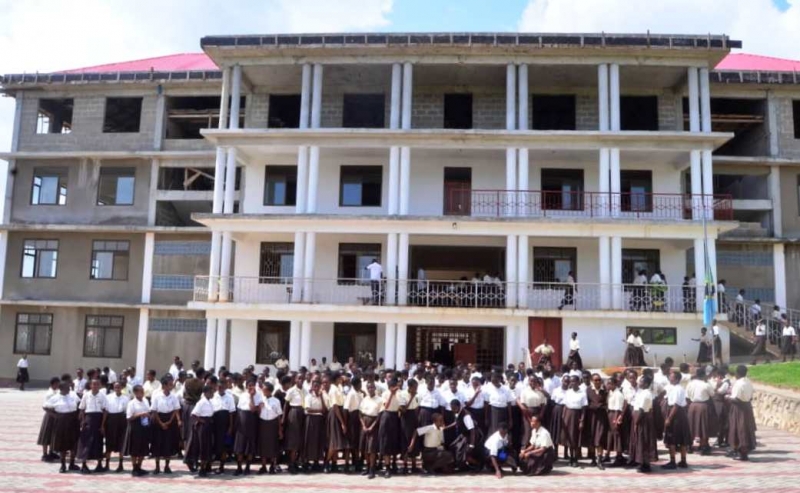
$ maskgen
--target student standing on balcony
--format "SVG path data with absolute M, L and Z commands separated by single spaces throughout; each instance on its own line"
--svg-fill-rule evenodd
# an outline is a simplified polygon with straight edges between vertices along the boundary
M 370 264 L 365 267 L 365 268 L 369 273 L 372 297 L 372 304 L 379 305 L 382 297 L 381 288 L 381 283 L 383 271 L 382 267 L 378 260 L 374 258 Z
M 573 271 L 569 271 L 565 282 L 564 291 L 564 296 L 558 309 L 562 310 L 567 304 L 576 308 L 574 302 L 574 296 L 576 289 L 577 291 L 575 276 Z

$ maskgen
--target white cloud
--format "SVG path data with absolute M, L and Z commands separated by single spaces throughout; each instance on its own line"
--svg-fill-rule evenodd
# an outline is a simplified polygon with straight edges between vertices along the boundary
M 213 34 L 249 34 L 303 32 L 345 32 L 387 28 L 394 0 L 147 0 L 125 1 L 99 0 L 0 0 L 0 73 L 46 72 L 182 52 L 198 52 L 200 37 Z M 14 102 L 9 98 L 0 98 L 0 150 L 7 150 L 10 144 Z
M 679 34 L 724 34 L 743 41 L 743 52 L 789 58 L 800 58 L 800 7 L 797 0 L 790 0 L 788 8 L 784 11 L 779 10 L 771 0 L 530 0 L 523 13 L 518 25 L 519 31 L 538 32 L 643 32 Z

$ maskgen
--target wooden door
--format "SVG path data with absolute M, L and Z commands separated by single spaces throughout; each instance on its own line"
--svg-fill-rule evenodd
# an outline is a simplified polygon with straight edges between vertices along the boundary
M 532 351 L 546 339 L 551 346 L 556 350 L 552 359 L 554 368 L 560 368 L 563 361 L 562 336 L 562 319 L 558 318 L 531 317 L 529 320 L 529 349 Z
M 472 195 L 471 172 L 471 168 L 460 168 L 446 167 L 444 170 L 444 215 L 462 215 L 467 216 L 471 215 L 471 201 Z
M 466 364 L 470 363 L 477 364 L 477 345 L 469 343 L 456 343 L 453 347 L 453 361 L 459 361 Z

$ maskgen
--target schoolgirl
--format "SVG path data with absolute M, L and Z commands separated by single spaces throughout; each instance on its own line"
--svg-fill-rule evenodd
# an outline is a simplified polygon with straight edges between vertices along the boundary
M 325 469 L 325 473 L 338 472 L 337 460 L 339 452 L 349 448 L 347 440 L 347 423 L 343 414 L 344 396 L 341 387 L 342 375 L 338 372 L 334 372 L 330 377 L 328 390 L 325 393 L 327 412 L 326 422 L 327 438 L 327 456 L 326 460 L 327 464 Z
M 373 479 L 375 475 L 376 456 L 380 451 L 378 434 L 379 418 L 383 405 L 383 401 L 382 397 L 376 394 L 376 387 L 374 382 L 367 382 L 367 394 L 362 400 L 359 407 L 359 415 L 361 423 L 360 452 L 367 462 L 367 467 L 362 474 L 367 475 L 369 479 Z
M 564 436 L 564 440 L 569 449 L 569 463 L 571 467 L 578 467 L 578 455 L 580 451 L 580 443 L 582 431 L 584 427 L 584 410 L 588 405 L 587 394 L 579 388 L 581 380 L 577 377 L 571 377 L 569 389 L 564 393 L 562 417 L 562 425 L 561 432 Z
M 399 385 L 396 378 L 393 378 L 388 381 L 388 388 L 383 395 L 383 405 L 378 428 L 378 433 L 380 453 L 383 457 L 385 466 L 384 477 L 388 479 L 391 475 L 391 469 L 395 456 L 401 453 L 403 440 L 399 412 L 400 408 L 405 405 L 400 394 Z
M 281 427 L 281 416 L 283 412 L 279 400 L 272 395 L 274 388 L 273 384 L 269 382 L 265 382 L 262 387 L 262 391 L 263 395 L 259 410 L 258 441 L 258 454 L 261 459 L 261 467 L 257 473 L 264 474 L 267 472 L 267 463 L 270 463 L 269 474 L 275 474 L 278 459 L 281 453 L 280 443 L 283 435 Z
M 257 451 L 258 424 L 259 414 L 259 407 L 262 401 L 261 395 L 256 389 L 256 382 L 254 378 L 248 380 L 246 384 L 246 390 L 239 398 L 237 409 L 238 420 L 234 445 L 234 453 L 236 454 L 237 466 L 234 476 L 238 476 L 244 474 L 250 474 L 250 464 Z M 244 470 L 242 467 L 244 463 Z
M 223 381 L 219 381 L 216 386 L 217 391 L 213 396 L 211 401 L 214 411 L 212 422 L 213 424 L 213 460 L 219 461 L 219 466 L 214 474 L 224 474 L 224 466 L 233 447 L 236 412 L 236 405 L 233 395 L 227 391 L 227 383 Z
M 44 462 L 50 462 L 59 458 L 57 454 L 53 451 L 52 442 L 53 427 L 55 419 L 55 412 L 50 408 L 46 407 L 48 400 L 55 395 L 59 394 L 59 388 L 61 381 L 58 376 L 51 378 L 49 386 L 45 393 L 43 404 L 44 414 L 41 422 L 40 429 L 37 440 L 37 445 L 42 446 L 42 455 L 41 460 Z
M 103 453 L 103 435 L 105 411 L 107 406 L 105 394 L 100 392 L 101 382 L 97 379 L 93 379 L 90 384 L 90 390 L 84 394 L 79 405 L 80 434 L 78 444 L 77 458 L 82 462 L 81 473 L 86 474 L 91 473 L 86 462 L 92 460 L 98 461 L 94 472 L 101 472 L 105 470 L 102 465 Z
M 590 442 L 590 457 L 592 457 L 591 465 L 595 466 L 602 470 L 604 469 L 603 460 L 603 451 L 607 444 L 608 424 L 608 394 L 607 389 L 603 386 L 602 379 L 599 374 L 596 373 L 591 375 L 591 381 L 586 390 L 588 405 L 586 409 L 586 414 L 585 427 L 588 423 Z M 596 452 L 593 458 L 591 452 Z
M 344 419 L 347 424 L 347 438 L 348 448 L 344 452 L 345 472 L 360 472 L 362 469 L 360 449 L 361 419 L 360 421 L 359 408 L 364 395 L 361 389 L 361 379 L 355 376 L 350 382 L 350 390 L 346 394 L 343 406 Z M 348 460 L 352 459 L 352 469 L 351 471 Z
M 142 476 L 149 473 L 141 468 L 143 460 L 150 452 L 150 438 L 151 434 L 150 407 L 144 396 L 144 391 L 142 385 L 135 385 L 133 389 L 134 398 L 128 403 L 126 414 L 128 425 L 125 438 L 124 455 L 131 457 L 133 476 Z
M 670 374 L 670 384 L 666 390 L 666 404 L 668 408 L 665 423 L 664 443 L 669 449 L 670 461 L 661 467 L 668 470 L 688 467 L 686 460 L 688 447 L 692 444 L 687 408 L 686 392 L 680 384 L 681 377 L 680 372 L 675 371 Z M 676 464 L 676 451 L 680 449 L 681 461 Z
M 305 421 L 305 415 L 303 407 L 305 400 L 305 392 L 303 389 L 304 377 L 299 373 L 295 378 L 295 386 L 291 387 L 286 393 L 282 424 L 284 431 L 284 450 L 288 452 L 288 466 L 290 474 L 296 474 L 298 470 L 299 455 L 303 452 Z
M 638 465 L 638 471 L 644 473 L 651 472 L 650 464 L 655 442 L 655 427 L 653 421 L 653 397 L 650 389 L 652 382 L 649 376 L 643 376 L 639 384 L 639 388 L 633 399 L 632 406 L 632 422 L 629 465 Z
M 419 456 L 421 447 L 418 441 L 412 446 L 414 434 L 419 426 L 419 417 L 418 384 L 416 380 L 410 379 L 407 383 L 407 389 L 402 392 L 401 399 L 406 403 L 401 409 L 401 413 L 403 444 L 406 448 L 403 452 L 403 459 L 404 473 L 417 472 L 417 457 Z M 411 469 L 408 468 L 409 458 L 411 463 Z
M 103 431 L 104 429 L 105 445 L 106 449 L 105 456 L 106 460 L 105 469 L 108 470 L 110 466 L 110 461 L 112 453 L 118 453 L 119 457 L 119 461 L 115 472 L 123 472 L 123 449 L 127 425 L 126 414 L 127 406 L 131 399 L 122 393 L 122 383 L 119 381 L 113 385 L 113 391 L 106 396 L 106 404 Z
M 153 474 L 161 474 L 160 461 L 164 459 L 164 474 L 171 474 L 170 459 L 178 454 L 180 450 L 182 421 L 181 416 L 181 406 L 178 397 L 172 392 L 173 386 L 173 381 L 171 377 L 167 376 L 160 381 L 160 391 L 151 395 L 151 408 L 152 414 L 151 419 L 153 423 L 152 434 L 151 452 L 156 462 Z
M 46 402 L 44 408 L 52 410 L 53 414 L 52 448 L 59 454 L 61 461 L 61 467 L 59 472 L 63 473 L 67 472 L 66 457 L 70 456 L 69 471 L 81 470 L 75 464 L 79 430 L 79 420 L 78 411 L 79 399 L 71 390 L 69 383 L 62 382 L 59 387 L 59 393 L 54 395 Z
M 313 378 L 311 385 L 310 392 L 306 395 L 304 404 L 305 412 L 304 443 L 304 461 L 307 471 L 319 470 L 319 463 L 325 453 L 325 435 L 326 431 L 325 420 L 327 409 L 322 392 L 322 386 L 320 378 Z

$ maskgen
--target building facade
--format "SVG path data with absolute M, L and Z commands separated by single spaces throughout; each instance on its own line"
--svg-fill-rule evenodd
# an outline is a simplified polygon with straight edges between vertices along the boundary
M 473 361 L 488 366 L 524 360 L 525 351 L 547 339 L 564 358 L 571 332 L 579 333 L 584 361 L 593 368 L 621 364 L 627 330 L 639 329 L 649 349 L 648 364 L 670 357 L 693 362 L 697 351 L 706 267 L 730 286 L 785 307 L 800 301 L 796 280 L 800 267 L 792 240 L 800 234 L 798 206 L 800 91 L 792 73 L 742 68 L 713 69 L 741 43 L 722 36 L 463 34 L 357 34 L 206 37 L 201 43 L 206 56 L 189 69 L 172 59 L 153 61 L 153 71 L 131 66 L 95 67 L 72 73 L 4 76 L 2 90 L 17 99 L 16 125 L 11 151 L 0 156 L 10 162 L 0 246 L 5 255 L 0 314 L 2 376 L 12 377 L 18 353 L 29 352 L 35 380 L 79 366 L 163 368 L 175 353 L 209 367 L 271 364 L 284 353 L 294 369 L 321 357 L 385 362 L 389 368 L 411 360 Z M 723 348 L 730 350 L 729 332 L 723 329 Z M 653 284 L 636 284 L 641 271 Z

